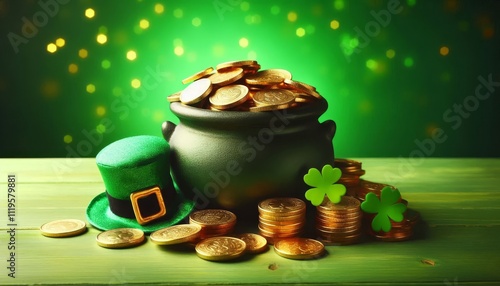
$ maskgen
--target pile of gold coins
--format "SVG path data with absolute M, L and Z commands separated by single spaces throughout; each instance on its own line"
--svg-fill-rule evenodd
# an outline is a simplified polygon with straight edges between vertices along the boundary
M 268 111 L 297 107 L 322 97 L 313 86 L 299 81 L 292 80 L 292 75 L 289 71 L 282 69 L 274 69 L 260 70 L 260 64 L 254 60 L 245 60 L 227 62 L 219 64 L 215 68 L 209 67 L 186 78 L 181 83 L 189 84 L 186 88 L 167 97 L 168 102 L 180 102 L 186 105 L 217 111 L 225 110 L 236 111 L 249 111 L 253 112 Z
M 272 198 L 260 202 L 258 205 L 259 219 L 258 229 L 260 234 L 265 237 L 268 241 L 270 243 L 280 239 L 299 236 L 301 234 L 306 222 L 306 205 L 304 201 L 296 198 Z
M 319 236 L 322 241 L 339 245 L 345 245 L 357 243 L 362 234 L 362 219 L 363 215 L 360 206 L 359 200 L 349 196 L 342 196 L 340 202 L 336 204 L 331 203 L 329 199 L 325 199 L 323 203 L 317 207 L 316 216 L 316 229 Z

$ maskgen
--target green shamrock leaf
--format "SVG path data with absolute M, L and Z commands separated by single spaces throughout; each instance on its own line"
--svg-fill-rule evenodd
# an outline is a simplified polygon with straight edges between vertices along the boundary
M 366 195 L 365 200 L 361 205 L 362 210 L 367 213 L 377 213 L 377 214 L 372 221 L 371 226 L 374 231 L 378 231 L 382 230 L 385 232 L 391 231 L 391 224 L 390 220 L 397 222 L 401 222 L 404 218 L 403 214 L 406 210 L 406 206 L 403 204 L 398 202 L 401 197 L 399 190 L 386 186 L 381 191 L 380 201 L 375 194 L 371 192 Z
M 334 168 L 330 165 L 324 165 L 320 173 L 319 169 L 313 168 L 309 169 L 308 173 L 304 177 L 303 179 L 305 183 L 313 188 L 306 191 L 305 195 L 306 199 L 310 201 L 315 206 L 320 205 L 323 201 L 326 195 L 332 203 L 336 203 L 340 202 L 342 196 L 346 193 L 346 189 L 344 185 L 340 184 L 333 184 L 339 180 L 342 174 L 340 168 Z

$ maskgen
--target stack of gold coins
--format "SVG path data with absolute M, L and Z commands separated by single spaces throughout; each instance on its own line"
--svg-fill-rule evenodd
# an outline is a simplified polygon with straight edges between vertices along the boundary
M 346 188 L 346 194 L 351 196 L 355 196 L 358 188 L 361 176 L 365 174 L 365 170 L 362 169 L 362 163 L 359 161 L 348 159 L 335 158 L 334 162 L 334 166 L 342 171 L 342 175 L 338 182 L 338 183 L 343 184 Z
M 232 232 L 236 223 L 236 215 L 229 211 L 220 209 L 208 209 L 196 211 L 190 214 L 189 219 L 189 223 L 201 226 L 201 230 L 199 236 L 200 239 L 204 239 L 210 237 L 218 236 L 222 236 L 228 234 Z
M 359 180 L 359 185 L 356 189 L 355 197 L 361 201 L 364 201 L 367 194 L 371 192 L 380 197 L 381 191 L 384 187 L 388 186 L 387 184 L 379 183 L 366 180 L 362 179 Z
M 278 240 L 283 238 L 294 237 L 300 235 L 305 225 L 306 205 L 304 201 L 296 198 L 272 198 L 260 202 L 258 206 L 259 216 L 259 222 L 258 226 L 260 234 L 266 238 L 269 243 L 273 243 Z
M 322 98 L 313 86 L 292 79 L 292 75 L 289 71 L 282 69 L 274 69 L 260 70 L 260 64 L 254 60 L 243 60 L 222 63 L 217 65 L 215 69 L 210 67 L 196 73 L 184 79 L 182 84 L 189 84 L 186 88 L 167 97 L 168 102 L 178 102 L 195 107 L 219 111 L 223 110 L 260 112 L 297 107 Z
M 359 200 L 355 198 L 347 196 L 343 196 L 338 204 L 331 203 L 326 197 L 322 204 L 317 207 L 316 218 L 316 230 L 321 240 L 327 243 L 332 243 L 342 245 L 346 245 L 356 243 L 362 235 L 362 213 Z
M 378 240 L 392 242 L 409 240 L 413 235 L 415 227 L 420 219 L 420 214 L 416 211 L 411 209 L 407 209 L 404 214 L 404 219 L 400 222 L 395 222 L 391 220 L 391 229 L 387 232 L 380 231 L 376 232 L 369 228 L 368 234 L 369 234 Z

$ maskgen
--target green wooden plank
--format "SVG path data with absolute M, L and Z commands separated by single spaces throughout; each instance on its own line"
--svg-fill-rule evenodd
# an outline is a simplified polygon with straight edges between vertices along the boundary
M 278 256 L 272 250 L 260 255 L 246 257 L 234 262 L 209 262 L 198 258 L 191 248 L 158 247 L 149 241 L 136 248 L 117 250 L 100 248 L 94 241 L 98 231 L 93 229 L 78 237 L 57 239 L 43 237 L 38 231 L 24 230 L 18 232 L 18 266 L 16 283 L 25 284 L 49 283 L 54 284 L 69 284 L 77 281 L 81 282 L 106 284 L 111 283 L 158 283 L 162 282 L 206 284 L 242 284 L 255 285 L 259 283 L 270 284 L 297 283 L 303 284 L 364 283 L 401 283 L 414 282 L 425 283 L 429 281 L 439 282 L 457 280 L 461 283 L 472 282 L 500 282 L 500 274 L 497 268 L 500 263 L 500 248 L 497 243 L 500 227 L 488 227 L 472 228 L 447 226 L 430 228 L 425 237 L 411 241 L 395 243 L 368 241 L 362 244 L 347 246 L 327 246 L 328 255 L 318 260 L 304 261 L 289 260 Z M 422 260 L 434 261 L 434 266 L 422 262 Z M 274 265 L 271 271 L 269 265 Z
M 17 180 L 21 183 L 46 182 L 56 183 L 69 182 L 96 182 L 101 180 L 94 158 L 79 158 L 35 159 L 0 159 L 0 184 L 5 183 L 7 174 L 16 174 Z
M 134 283 L 139 284 L 161 284 L 166 282 L 184 285 L 201 284 L 256 285 L 276 285 L 290 283 L 317 285 L 443 285 L 457 283 L 467 285 L 491 285 L 500 282 L 500 273 L 497 269 L 500 264 L 500 249 L 498 245 L 500 234 L 500 196 L 498 172 L 500 168 L 500 159 L 425 159 L 413 173 L 407 174 L 398 186 L 411 207 L 421 212 L 426 224 L 422 225 L 416 239 L 408 242 L 388 243 L 368 240 L 361 244 L 349 246 L 327 246 L 329 255 L 321 259 L 310 261 L 294 261 L 279 257 L 272 250 L 257 256 L 248 256 L 238 261 L 227 263 L 214 263 L 198 259 L 192 249 L 159 247 L 149 242 L 137 248 L 122 250 L 103 249 L 95 244 L 95 236 L 100 232 L 92 227 L 83 235 L 74 238 L 56 239 L 43 237 L 37 229 L 42 223 L 58 218 L 75 218 L 84 219 L 85 208 L 92 198 L 103 190 L 103 184 L 93 159 L 84 159 L 79 166 L 60 179 L 54 176 L 54 171 L 50 169 L 55 160 L 43 159 L 4 160 L 0 159 L 0 178 L 13 170 L 19 177 L 18 191 L 19 199 L 16 219 L 19 223 L 16 236 L 17 278 L 8 280 L 5 272 L 0 274 L 0 284 L 57 284 L 61 285 L 79 283 L 110 284 Z M 387 172 L 399 166 L 400 159 L 361 159 L 369 177 L 377 182 Z M 0 215 L 6 214 L 5 197 L 0 197 Z M 2 222 L 1 242 L 5 244 L 6 226 Z M 247 225 L 238 227 L 255 230 L 255 225 Z M 433 261 L 434 265 L 422 263 L 424 259 Z M 0 179 L 0 188 L 6 187 L 6 182 Z M 8 252 L 3 245 L 2 258 Z

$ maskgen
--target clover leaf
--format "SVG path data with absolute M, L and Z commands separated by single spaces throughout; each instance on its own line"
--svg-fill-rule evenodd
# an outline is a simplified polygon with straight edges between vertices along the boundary
M 367 213 L 377 213 L 377 214 L 372 221 L 371 226 L 374 231 L 378 231 L 382 230 L 386 232 L 390 231 L 392 226 L 390 220 L 391 219 L 396 222 L 401 222 L 404 218 L 403 214 L 406 210 L 406 205 L 397 202 L 401 199 L 401 195 L 398 189 L 393 189 L 388 185 L 381 190 L 380 200 L 373 192 L 368 193 L 365 198 L 365 201 L 361 205 L 362 210 Z
M 303 179 L 305 183 L 313 188 L 306 191 L 305 195 L 306 199 L 310 201 L 315 206 L 320 205 L 323 201 L 326 194 L 331 203 L 336 203 L 340 202 L 342 196 L 346 193 L 346 189 L 344 185 L 340 184 L 333 184 L 338 181 L 342 174 L 341 170 L 338 168 L 334 168 L 329 164 L 323 166 L 321 173 L 318 169 L 314 168 L 309 169 L 308 173 L 304 177 Z

